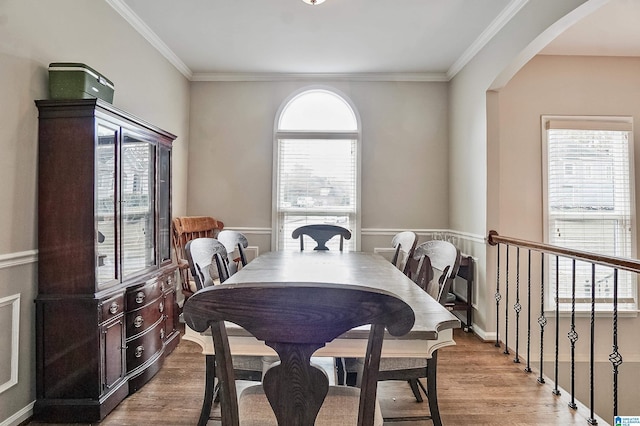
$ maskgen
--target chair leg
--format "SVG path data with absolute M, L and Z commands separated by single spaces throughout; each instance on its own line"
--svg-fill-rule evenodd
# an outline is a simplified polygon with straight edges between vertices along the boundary
M 412 391 L 417 402 L 421 403 L 423 400 L 418 385 L 422 386 L 420 382 L 416 379 L 410 379 L 407 381 Z
M 425 395 L 426 396 L 428 396 L 428 390 L 427 390 L 419 379 L 416 380 L 416 381 L 418 385 Z
M 215 355 L 205 355 L 205 391 L 200 417 L 198 421 L 198 426 L 206 426 L 209 419 L 213 401 L 217 393 L 215 390 Z
M 335 357 L 335 363 L 337 379 L 337 384 L 340 385 L 346 385 L 346 375 L 344 358 Z

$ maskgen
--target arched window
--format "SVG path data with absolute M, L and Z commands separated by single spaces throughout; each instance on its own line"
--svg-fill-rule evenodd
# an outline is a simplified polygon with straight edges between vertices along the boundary
M 284 105 L 276 121 L 274 160 L 274 247 L 278 250 L 299 248 L 299 241 L 291 238 L 292 231 L 298 227 L 306 224 L 327 223 L 340 225 L 352 231 L 352 239 L 345 242 L 345 250 L 359 250 L 359 146 L 360 134 L 357 115 L 346 98 L 329 89 L 309 89 L 291 97 Z M 329 248 L 337 248 L 338 238 L 328 244 Z

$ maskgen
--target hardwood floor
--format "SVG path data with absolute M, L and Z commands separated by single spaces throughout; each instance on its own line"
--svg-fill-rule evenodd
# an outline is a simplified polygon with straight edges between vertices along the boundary
M 538 385 L 535 373 L 526 374 L 523 370 L 525 365 L 512 363 L 513 357 L 505 355 L 491 343 L 484 343 L 471 333 L 456 330 L 454 336 L 457 346 L 440 349 L 438 364 L 438 397 L 442 420 L 444 425 L 587 425 L 587 419 L 579 413 L 568 408 L 565 400 L 551 394 L 552 389 L 548 384 Z M 146 386 L 123 401 L 100 425 L 196 425 L 203 395 L 204 359 L 197 344 L 182 340 L 178 347 L 167 359 L 162 369 Z M 380 382 L 379 387 L 379 396 L 384 416 L 428 415 L 428 402 L 416 403 L 407 384 L 400 382 Z M 432 425 L 431 421 L 385 422 L 385 425 Z M 220 424 L 212 420 L 209 425 Z M 30 425 L 41 425 L 32 421 Z

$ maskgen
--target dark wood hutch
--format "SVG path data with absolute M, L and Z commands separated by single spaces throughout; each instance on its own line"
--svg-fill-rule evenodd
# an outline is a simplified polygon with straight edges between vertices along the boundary
M 178 343 L 175 271 L 170 252 L 171 202 L 171 147 L 175 136 L 126 113 L 99 99 L 37 100 L 39 112 L 38 187 L 38 292 L 36 302 L 36 400 L 33 420 L 57 422 L 92 422 L 101 420 L 128 395 L 143 386 L 160 368 L 165 357 Z

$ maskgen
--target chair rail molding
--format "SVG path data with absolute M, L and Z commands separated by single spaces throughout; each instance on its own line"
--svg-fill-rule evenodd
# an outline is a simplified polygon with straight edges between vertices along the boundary
M 33 263 L 36 263 L 38 259 L 38 250 L 29 250 L 27 251 L 17 252 L 5 254 L 0 255 L 0 269 L 3 269 L 11 267 Z
M 224 230 L 225 229 L 232 230 L 240 232 L 244 234 L 263 235 L 272 235 L 272 228 L 268 227 L 243 227 L 225 226 Z
M 422 237 L 428 237 L 432 238 L 443 234 L 446 236 L 453 236 L 465 240 L 480 244 L 485 244 L 485 236 L 483 235 L 449 229 L 429 228 L 424 229 L 411 229 Z M 399 232 L 408 230 L 404 228 L 361 228 L 361 236 L 393 236 Z M 271 235 L 273 231 L 272 228 L 262 227 L 244 227 L 228 226 L 226 229 L 242 232 L 243 234 L 264 235 Z
M 435 228 L 431 229 L 410 229 L 421 237 L 438 237 L 442 235 L 446 237 L 453 236 L 476 243 L 485 244 L 485 237 L 482 235 L 459 231 L 448 229 L 442 229 Z M 364 236 L 392 236 L 400 232 L 408 229 L 388 228 L 362 228 L 361 233 Z
M 0 359 L 4 359 L 5 356 L 9 355 L 10 359 L 9 363 L 2 362 L 2 367 L 0 367 L 0 377 L 8 377 L 8 380 L 0 384 L 0 394 L 18 383 L 18 377 L 19 337 L 20 301 L 20 293 L 6 297 L 0 298 L 0 318 L 3 324 L 7 324 L 6 320 L 10 320 L 10 334 L 6 337 L 8 341 L 4 342 L 0 341 L 0 347 L 11 349 L 9 350 L 3 350 Z M 9 371 L 4 370 L 9 366 Z M 4 311 L 9 311 L 6 315 Z

